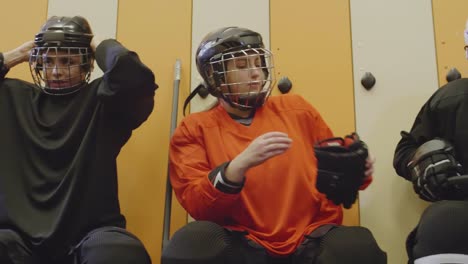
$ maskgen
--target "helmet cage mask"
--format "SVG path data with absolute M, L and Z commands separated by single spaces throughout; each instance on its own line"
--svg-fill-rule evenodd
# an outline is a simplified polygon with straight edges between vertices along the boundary
M 87 20 L 81 16 L 67 17 L 63 17 L 53 16 L 48 19 L 34 39 L 35 46 L 31 51 L 29 61 L 30 71 L 35 84 L 42 89 L 45 93 L 53 95 L 64 95 L 76 92 L 87 83 L 89 82 L 91 73 L 93 69 L 94 57 L 93 51 L 91 47 L 91 42 L 93 35 L 91 28 Z
M 209 85 L 214 88 L 214 94 L 220 97 L 234 107 L 243 110 L 256 108 L 261 106 L 265 103 L 271 92 L 274 82 L 274 66 L 272 53 L 268 50 L 262 47 L 257 47 L 253 48 L 249 46 L 246 48 L 217 54 L 210 59 L 206 69 Z M 241 59 L 246 61 L 244 66 L 240 68 L 236 67 L 228 69 L 228 62 Z M 253 70 L 261 70 L 263 77 L 255 80 L 251 78 Z M 233 82 L 229 81 L 228 75 L 237 76 L 241 75 L 245 76 L 246 74 L 249 78 L 245 80 L 239 80 L 246 78 L 235 77 L 237 81 Z M 249 89 L 241 91 L 233 88 L 238 86 L 249 87 Z M 259 64 L 251 64 L 252 58 L 258 58 Z M 233 64 L 236 65 L 235 61 Z
M 46 93 L 52 95 L 66 95 L 76 92 L 84 85 L 89 82 L 92 70 L 93 54 L 89 47 L 69 47 L 45 46 L 43 47 L 36 47 L 32 49 L 29 61 L 30 70 L 35 84 L 39 87 Z M 58 71 L 61 74 L 53 74 Z

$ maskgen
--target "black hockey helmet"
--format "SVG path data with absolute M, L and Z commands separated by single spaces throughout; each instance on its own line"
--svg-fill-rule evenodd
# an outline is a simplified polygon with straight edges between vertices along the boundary
M 54 46 L 59 47 L 90 47 L 90 45 L 93 35 L 91 28 L 87 20 L 81 16 L 65 17 L 53 16 L 47 20 L 47 21 L 42 27 L 39 33 L 35 35 L 34 43 L 38 47 L 50 47 Z
M 65 17 L 54 16 L 49 18 L 36 35 L 34 40 L 35 46 L 31 52 L 29 62 L 32 76 L 35 83 L 40 88 L 46 93 L 54 95 L 63 95 L 72 93 L 77 91 L 89 81 L 92 69 L 94 55 L 91 46 L 91 42 L 93 35 L 91 28 L 87 20 L 81 16 Z

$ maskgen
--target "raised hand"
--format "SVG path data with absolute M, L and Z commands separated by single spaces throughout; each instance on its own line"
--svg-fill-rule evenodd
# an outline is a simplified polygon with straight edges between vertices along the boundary
M 287 134 L 280 132 L 268 132 L 258 137 L 251 142 L 247 148 L 232 160 L 226 170 L 226 176 L 230 181 L 237 182 L 242 182 L 245 173 L 248 169 L 256 166 L 275 156 L 280 155 L 290 148 L 292 141 Z
M 10 51 L 4 53 L 4 64 L 5 64 L 7 68 L 11 68 L 20 63 L 29 61 L 29 59 L 30 53 L 33 47 L 35 46 L 33 41 L 29 41 L 24 43 L 18 47 Z

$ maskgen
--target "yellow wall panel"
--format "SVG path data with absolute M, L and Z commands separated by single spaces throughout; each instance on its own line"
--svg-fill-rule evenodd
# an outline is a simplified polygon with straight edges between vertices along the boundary
M 154 0 L 141 0 L 139 1 L 120 1 L 118 14 L 117 39 L 130 49 L 137 51 L 143 62 L 153 70 L 160 88 L 156 91 L 155 108 L 148 121 L 136 131 L 131 139 L 124 148 L 119 158 L 119 186 L 121 206 L 124 213 L 127 217 L 129 230 L 133 232 L 140 237 L 148 249 L 154 263 L 159 263 L 161 250 L 165 190 L 167 173 L 168 153 L 173 88 L 174 66 L 176 59 L 181 59 L 182 67 L 179 105 L 181 106 L 189 90 L 191 35 L 191 0 L 172 1 Z M 173 198 L 173 220 L 171 226 L 172 232 L 186 223 L 187 216 L 184 210 L 178 205 L 177 201 Z
M 439 76 L 439 82 L 440 86 L 447 83 L 446 78 L 447 72 L 452 68 L 457 68 L 463 77 L 468 77 L 468 63 L 465 57 L 464 46 L 464 30 L 466 21 L 468 18 L 468 14 L 466 11 L 468 8 L 468 1 L 464 0 L 432 0 L 433 7 L 434 29 L 437 54 L 437 65 Z
M 4 0 L 0 0 L 2 23 L 0 27 L 0 34 L 1 38 L 0 45 L 0 52 L 5 52 L 13 49 L 19 46 L 25 42 L 34 39 L 34 35 L 38 32 L 42 24 L 46 21 L 47 16 L 48 0 L 36 0 L 32 1 L 28 0 L 20 0 L 14 1 Z M 17 78 L 26 80 L 32 82 L 30 71 L 27 63 L 24 63 L 13 68 L 8 75 L 9 78 Z
M 286 75 L 293 83 L 292 93 L 300 94 L 316 107 L 337 136 L 343 136 L 355 130 L 354 99 L 349 6 L 348 0 L 325 1 L 313 0 L 297 0 L 293 3 L 288 1 L 270 0 L 270 26 L 271 48 L 274 55 L 277 79 Z M 359 216 L 358 203 L 356 203 L 351 210 L 345 210 L 345 225 L 359 225 Z M 273 93 L 280 93 L 276 89 Z

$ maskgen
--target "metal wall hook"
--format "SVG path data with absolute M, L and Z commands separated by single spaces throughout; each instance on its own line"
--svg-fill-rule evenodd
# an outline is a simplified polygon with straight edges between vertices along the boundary
M 461 78 L 462 77 L 460 72 L 455 68 L 451 68 L 447 73 L 446 78 L 447 82 L 450 82 Z
M 366 72 L 361 79 L 361 83 L 366 90 L 371 90 L 374 86 L 376 82 L 376 80 L 372 73 L 368 72 Z
M 289 78 L 285 76 L 279 79 L 277 86 L 281 93 L 284 94 L 288 93 L 291 89 L 292 87 L 292 83 L 289 79 Z

